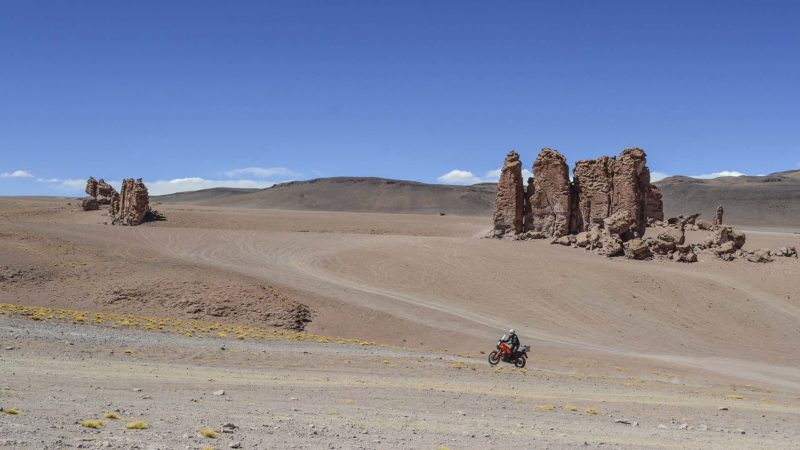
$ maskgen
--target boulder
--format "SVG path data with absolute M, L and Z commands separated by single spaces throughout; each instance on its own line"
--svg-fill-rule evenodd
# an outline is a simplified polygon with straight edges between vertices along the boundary
M 579 247 L 584 248 L 590 245 L 589 234 L 589 232 L 581 232 L 576 235 L 575 236 L 575 244 Z
M 710 221 L 703 219 L 699 219 L 696 221 L 696 225 L 699 230 L 711 230 L 713 226 L 713 225 Z
M 772 262 L 773 260 L 770 253 L 769 249 L 761 248 L 749 253 L 745 257 L 746 261 L 757 263 L 763 263 Z
M 512 150 L 506 156 L 499 180 L 493 220 L 495 237 L 502 237 L 506 235 L 515 235 L 523 232 L 524 203 L 524 190 L 522 176 L 522 166 L 518 153 Z
M 602 254 L 608 257 L 618 256 L 624 253 L 623 243 L 619 237 L 612 236 L 610 235 L 606 235 L 601 242 L 602 250 Z
M 697 262 L 697 255 L 693 252 L 680 253 L 676 252 L 678 255 L 676 261 L 680 262 L 689 263 L 693 263 Z
M 772 252 L 773 257 L 774 256 L 785 257 L 791 257 L 798 258 L 798 255 L 795 247 L 781 247 L 776 251 Z
M 605 233 L 622 237 L 627 237 L 632 234 L 632 230 L 635 225 L 635 223 L 628 211 L 624 210 L 614 213 L 603 220 L 603 228 Z
M 92 197 L 86 197 L 81 200 L 81 206 L 84 211 L 98 210 L 99 208 L 99 204 L 96 198 Z
M 554 238 L 552 242 L 550 243 L 554 244 L 557 244 L 567 246 L 571 246 L 573 242 L 574 236 L 570 235 L 566 235 L 568 236 L 562 236 L 558 238 Z
M 533 165 L 534 179 L 534 188 L 531 200 L 532 220 L 530 230 L 542 232 L 549 237 L 560 237 L 569 234 L 569 230 L 571 215 L 571 197 L 569 173 L 565 157 L 557 151 L 547 148 L 542 148 Z
M 663 241 L 671 243 L 677 245 L 684 244 L 685 240 L 685 233 L 683 225 L 679 224 L 678 226 L 672 227 L 668 227 L 657 236 L 657 239 Z
M 123 179 L 121 192 L 113 197 L 111 210 L 113 219 L 112 223 L 116 224 L 133 226 L 141 224 L 150 211 L 149 202 L 149 195 L 146 187 L 141 179 Z
M 734 254 L 737 249 L 733 241 L 727 241 L 712 250 L 719 255 L 726 254 Z
M 710 247 L 717 247 L 728 241 L 733 241 L 736 249 L 740 249 L 745 245 L 746 237 L 743 232 L 736 230 L 732 226 L 721 225 L 723 226 L 714 227 L 709 235 L 705 240 L 705 244 Z
M 652 257 L 653 255 L 650 249 L 644 240 L 639 238 L 636 238 L 624 243 L 624 254 L 627 258 L 632 259 L 642 260 L 647 259 Z

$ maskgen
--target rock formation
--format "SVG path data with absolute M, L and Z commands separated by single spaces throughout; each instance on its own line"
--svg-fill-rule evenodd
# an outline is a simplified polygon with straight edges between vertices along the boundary
M 714 225 L 722 225 L 723 223 L 723 213 L 724 211 L 722 205 L 719 205 L 716 210 L 716 213 L 714 221 Z
M 86 188 L 85 186 L 85 191 L 88 196 L 92 198 L 96 198 L 97 196 L 97 187 L 98 183 L 94 178 L 90 176 L 87 181 Z
M 133 226 L 141 224 L 150 210 L 149 203 L 149 196 L 148 191 L 141 179 L 124 179 L 122 185 L 121 192 L 113 199 L 111 209 L 113 219 L 112 224 L 130 225 Z
M 569 234 L 569 230 L 571 215 L 571 194 L 568 168 L 565 157 L 557 151 L 547 148 L 543 148 L 537 157 L 533 165 L 534 179 L 534 191 L 531 199 L 532 219 L 530 230 L 543 233 L 548 237 L 559 237 Z
M 520 234 L 523 230 L 524 204 L 524 190 L 522 176 L 522 166 L 518 153 L 512 150 L 506 156 L 499 180 L 493 220 L 494 224 L 494 237 L 501 237 L 507 234 Z
M 633 221 L 633 228 L 640 236 L 644 236 L 646 224 L 645 204 L 650 185 L 650 176 L 649 171 L 646 167 L 646 155 L 644 151 L 638 148 L 630 148 L 623 150 L 615 162 L 613 174 L 612 212 L 627 211 Z
M 573 191 L 577 200 L 573 209 L 573 216 L 572 231 L 576 233 L 587 231 L 595 224 L 602 225 L 604 219 L 612 214 L 613 174 L 615 159 L 607 157 L 601 157 L 595 160 L 583 160 L 577 162 L 574 169 L 573 184 Z
M 108 205 L 111 203 L 112 199 L 116 193 L 116 190 L 102 178 L 98 181 L 92 177 L 88 178 L 85 191 L 90 198 L 94 198 L 99 205 Z

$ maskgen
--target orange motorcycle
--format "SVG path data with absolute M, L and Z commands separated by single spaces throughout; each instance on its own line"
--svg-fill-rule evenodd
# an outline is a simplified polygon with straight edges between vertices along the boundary
M 504 342 L 500 342 L 497 346 L 497 350 L 491 352 L 488 356 L 488 361 L 492 366 L 496 365 L 501 361 L 514 364 L 518 368 L 522 368 L 525 366 L 527 358 L 527 353 L 531 350 L 529 345 L 524 346 L 516 352 L 513 352 L 511 348 Z

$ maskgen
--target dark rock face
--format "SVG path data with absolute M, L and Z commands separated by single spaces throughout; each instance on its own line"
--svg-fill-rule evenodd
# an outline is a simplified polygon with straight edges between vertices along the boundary
M 141 224 L 150 210 L 149 203 L 149 195 L 146 187 L 141 179 L 124 179 L 120 194 L 113 199 L 111 210 L 114 224 L 128 225 L 133 226 Z
M 532 226 L 533 218 L 531 201 L 533 197 L 535 187 L 534 184 L 534 177 L 528 177 L 524 198 L 524 208 L 523 228 L 525 232 L 532 230 Z
M 499 180 L 493 220 L 494 224 L 494 237 L 501 237 L 508 234 L 515 235 L 523 232 L 524 202 L 524 192 L 522 176 L 522 166 L 518 153 L 512 150 L 506 156 Z
M 663 203 L 661 190 L 656 186 L 651 184 L 647 191 L 646 201 L 645 206 L 646 216 L 648 220 L 659 221 L 664 221 Z
M 569 174 L 565 156 L 556 151 L 548 148 L 543 148 L 537 157 L 533 165 L 534 179 L 534 191 L 531 199 L 532 219 L 531 230 L 544 233 L 548 237 L 559 237 L 569 234 L 569 230 L 571 215 L 571 197 Z

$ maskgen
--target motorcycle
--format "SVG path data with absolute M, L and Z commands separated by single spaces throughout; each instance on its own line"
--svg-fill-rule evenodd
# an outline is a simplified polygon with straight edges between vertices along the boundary
M 498 344 L 496 351 L 492 351 L 488 356 L 488 361 L 493 367 L 501 361 L 514 364 L 515 367 L 520 368 L 526 367 L 525 366 L 527 358 L 527 354 L 530 350 L 530 345 L 526 345 L 516 352 L 512 352 L 511 348 L 506 344 L 502 342 Z

